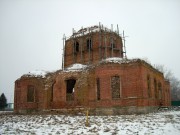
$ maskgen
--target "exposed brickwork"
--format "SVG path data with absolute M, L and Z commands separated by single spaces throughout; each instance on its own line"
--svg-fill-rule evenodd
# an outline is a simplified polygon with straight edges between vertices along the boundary
M 15 96 L 14 101 L 15 105 L 14 108 L 15 112 L 16 110 L 31 109 L 43 109 L 44 107 L 42 100 L 43 102 L 44 100 L 44 86 L 43 81 L 42 79 L 32 78 L 21 78 L 21 80 L 17 80 L 16 82 L 17 85 L 17 82 L 19 83 L 19 87 L 16 85 L 15 86 L 15 91 L 14 96 Z M 28 102 L 27 99 L 28 85 L 31 85 L 35 87 L 35 101 L 33 102 Z
M 96 114 L 100 113 L 105 108 L 109 108 L 109 112 L 107 109 L 107 114 L 113 114 L 111 113 L 121 114 L 129 112 L 134 113 L 133 109 L 135 106 L 137 112 L 150 112 L 150 108 L 156 108 L 160 106 L 170 106 L 170 83 L 164 79 L 163 74 L 156 70 L 150 65 L 142 60 L 138 59 L 132 60 L 123 59 L 117 62 L 107 61 L 101 60 L 106 57 L 123 57 L 122 38 L 115 33 L 102 31 L 100 32 L 93 32 L 89 34 L 72 38 L 72 37 L 66 40 L 64 61 L 65 67 L 64 71 L 60 70 L 53 73 L 49 73 L 44 77 L 23 76 L 15 82 L 15 96 L 14 100 L 15 106 L 15 112 L 21 113 L 31 111 L 39 111 L 55 109 L 63 109 L 76 108 L 80 106 L 95 109 Z M 34 102 L 27 102 L 28 90 L 28 85 L 35 87 Z M 87 68 L 75 70 L 67 70 L 67 67 L 75 63 L 88 64 Z M 88 50 L 87 39 L 91 38 L 92 47 L 91 51 Z M 114 40 L 114 45 L 110 43 L 112 37 Z M 112 51 L 111 45 L 116 46 Z M 73 86 L 67 88 L 67 84 Z M 108 45 L 107 49 L 104 41 Z M 75 49 L 73 52 L 73 45 Z
M 111 57 L 123 57 L 122 40 L 120 36 L 119 36 L 115 33 L 114 32 L 112 33 L 101 31 L 103 32 L 93 32 L 87 35 L 82 36 L 68 39 L 67 41 L 66 39 L 65 51 L 65 55 L 64 60 L 65 58 L 64 64 L 65 62 L 65 67 L 67 67 L 72 64 L 76 63 L 87 64 L 91 63 L 95 63 L 97 64 L 101 59 Z M 89 48 L 87 48 L 87 41 L 90 37 L 91 41 L 92 47 L 89 51 Z M 77 42 L 79 43 L 79 50 L 78 53 L 74 47 L 74 43 Z M 114 48 L 112 50 L 112 46 L 111 39 L 113 39 Z

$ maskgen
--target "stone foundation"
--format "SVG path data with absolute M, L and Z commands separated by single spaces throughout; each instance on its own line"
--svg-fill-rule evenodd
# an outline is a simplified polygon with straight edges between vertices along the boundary
M 155 112 L 157 111 L 159 107 L 152 106 L 148 107 L 142 107 L 130 106 L 128 107 L 117 107 L 101 108 L 82 108 L 75 108 L 61 109 L 57 109 L 45 110 L 41 111 L 43 110 L 37 111 L 39 110 L 19 110 L 18 114 L 53 114 L 70 115 L 86 115 L 87 110 L 89 110 L 89 115 L 106 115 L 104 116 L 111 115 L 123 115 L 140 114 L 144 114 L 148 113 Z
M 95 111 L 91 113 L 93 114 L 98 115 L 123 115 L 138 114 L 144 114 L 152 112 L 156 112 L 158 109 L 158 107 L 141 107 L 132 106 L 128 107 L 121 107 L 105 108 L 96 108 L 96 109 L 92 111 Z

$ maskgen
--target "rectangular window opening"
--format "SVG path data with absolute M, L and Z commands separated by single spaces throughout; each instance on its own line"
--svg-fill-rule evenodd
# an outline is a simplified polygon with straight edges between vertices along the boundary
M 74 51 L 75 53 L 79 52 L 79 43 L 80 42 L 76 41 L 74 43 Z
M 100 100 L 100 79 L 98 78 L 96 79 L 97 87 L 97 100 Z
M 155 78 L 154 80 L 154 90 L 156 100 L 158 97 L 157 86 L 157 82 Z
M 162 86 L 160 82 L 158 84 L 158 88 L 159 94 L 158 92 L 159 98 L 160 99 L 162 99 Z
M 148 95 L 149 99 L 150 98 L 152 94 L 151 93 L 151 82 L 149 74 L 147 77 L 147 83 Z
M 111 79 L 111 87 L 112 95 L 112 99 L 115 99 L 120 98 L 120 77 L 118 76 L 113 76 Z
M 76 82 L 76 80 L 74 79 L 68 79 L 70 80 L 66 80 L 66 101 L 73 101 L 74 99 L 74 89 Z
M 87 38 L 87 50 L 92 50 L 92 41 L 90 37 L 88 40 Z
M 34 86 L 30 85 L 28 85 L 27 94 L 27 102 L 34 102 L 35 96 L 35 90 Z

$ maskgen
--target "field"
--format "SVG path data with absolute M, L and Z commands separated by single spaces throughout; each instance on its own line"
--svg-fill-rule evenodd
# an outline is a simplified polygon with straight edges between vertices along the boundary
M 5 113 L 6 114 L 0 113 L 0 134 L 3 135 L 11 134 L 26 135 L 57 135 L 55 134 L 67 135 L 71 134 L 76 135 L 115 135 L 145 135 L 143 134 L 150 135 L 180 135 L 180 110 L 168 110 L 164 111 L 160 111 L 156 113 L 145 114 L 141 115 L 131 115 L 109 116 L 88 116 L 89 123 L 89 127 L 85 125 L 86 121 L 86 116 L 78 116 L 56 115 L 17 115 Z

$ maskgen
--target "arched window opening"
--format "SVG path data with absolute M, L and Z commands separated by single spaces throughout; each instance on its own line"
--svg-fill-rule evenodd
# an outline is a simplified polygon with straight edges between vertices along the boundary
M 54 81 L 51 88 L 51 95 L 50 99 L 51 103 L 53 100 L 53 96 L 54 92 L 53 93 L 54 89 L 54 86 L 56 82 L 57 81 Z
M 33 85 L 28 85 L 27 88 L 27 102 L 35 102 L 35 89 Z
M 87 44 L 86 47 L 87 45 L 87 50 L 91 50 L 92 48 L 92 42 L 91 38 L 88 38 L 87 40 Z
M 116 48 L 115 41 L 112 37 L 110 40 L 110 45 L 112 49 L 115 49 Z
M 162 86 L 160 82 L 158 84 L 158 90 L 159 94 L 158 92 L 159 96 L 159 99 L 162 99 Z
M 150 75 L 147 75 L 147 85 L 148 97 L 151 97 L 152 93 L 151 95 L 151 82 Z
M 79 52 L 79 43 L 80 42 L 76 41 L 74 43 L 74 52 Z
M 115 99 L 120 98 L 120 77 L 118 76 L 112 76 L 111 79 L 111 89 L 112 95 L 112 99 Z
M 155 78 L 154 80 L 154 90 L 156 100 L 158 97 L 157 84 L 157 82 Z

